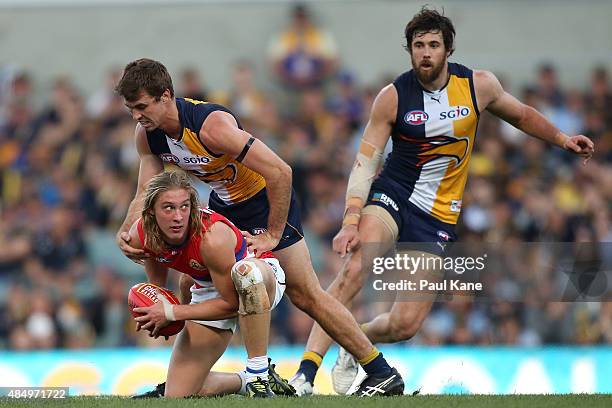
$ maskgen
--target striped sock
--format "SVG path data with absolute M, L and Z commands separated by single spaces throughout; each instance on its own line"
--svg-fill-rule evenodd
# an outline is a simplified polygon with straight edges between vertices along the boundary
M 391 373 L 391 368 L 380 352 L 374 347 L 373 348 L 369 355 L 359 361 L 363 368 L 365 372 L 369 375 L 373 375 L 377 377 L 383 377 Z
M 267 381 L 268 377 L 268 359 L 267 355 L 265 355 L 247 359 L 246 374 L 246 381 L 249 382 L 255 381 L 259 377 L 263 380 Z
M 307 381 L 313 384 L 318 370 L 322 362 L 323 357 L 315 352 L 307 351 L 303 353 L 303 358 L 300 364 L 298 371 L 304 374 Z

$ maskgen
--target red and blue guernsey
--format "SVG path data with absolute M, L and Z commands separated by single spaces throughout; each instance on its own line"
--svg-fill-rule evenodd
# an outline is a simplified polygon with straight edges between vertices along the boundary
M 168 267 L 189 275 L 197 281 L 204 282 L 210 282 L 211 278 L 204 259 L 200 256 L 200 243 L 205 233 L 217 222 L 221 222 L 229 226 L 236 236 L 237 241 L 234 249 L 236 262 L 250 255 L 247 251 L 247 244 L 239 229 L 225 217 L 209 209 L 201 209 L 201 214 L 203 226 L 201 234 L 192 236 L 181 246 L 177 247 L 167 247 L 160 253 L 155 253 L 145 247 L 145 252 L 153 256 L 156 261 Z M 137 228 L 140 240 L 144 245 L 145 239 L 145 232 L 143 231 L 142 218 L 138 220 Z

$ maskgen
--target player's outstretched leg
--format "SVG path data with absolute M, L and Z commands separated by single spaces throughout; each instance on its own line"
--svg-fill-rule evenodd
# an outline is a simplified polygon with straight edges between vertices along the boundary
M 367 277 L 367 271 L 362 271 L 362 265 L 369 265 L 369 258 L 381 256 L 391 248 L 397 237 L 397 227 L 392 217 L 383 208 L 375 207 L 372 212 L 363 215 L 360 226 L 360 239 L 363 244 L 346 258 L 348 259 L 326 292 L 343 305 L 350 306 L 353 298 L 361 289 Z M 316 321 L 310 334 L 303 359 L 297 372 L 290 381 L 299 395 L 311 395 L 316 373 L 333 340 Z M 334 387 L 338 386 L 337 392 L 345 394 L 357 375 L 357 369 L 350 368 L 352 359 L 342 359 L 344 363 L 342 372 L 336 371 L 342 377 Z M 363 247 L 367 247 L 364 255 Z M 350 356 L 349 352 L 343 356 Z M 350 383 L 347 387 L 344 383 Z M 340 392 L 345 388 L 345 392 Z
M 368 376 L 376 379 L 387 378 L 393 380 L 389 384 L 396 388 L 390 389 L 384 386 L 379 387 L 371 395 L 393 395 L 397 386 L 397 381 L 403 383 L 397 371 L 394 372 L 382 355 L 372 344 L 360 329 L 351 313 L 336 299 L 322 289 L 317 279 L 310 261 L 310 256 L 304 240 L 302 240 L 291 246 L 275 252 L 286 273 L 287 293 L 294 304 L 318 322 L 324 330 L 342 346 L 356 356 Z
M 373 343 L 394 343 L 408 340 L 416 334 L 429 313 L 437 295 L 436 291 L 424 291 L 413 294 L 414 298 L 409 299 L 397 299 L 393 305 L 390 312 L 379 315 L 369 322 L 361 326 L 363 331 Z M 332 383 L 342 391 L 346 393 L 352 384 L 351 377 L 355 371 L 355 360 L 344 351 L 344 356 L 340 354 L 332 371 Z M 368 382 L 364 381 L 357 390 L 356 395 L 368 395 L 373 391 L 373 387 L 382 387 L 373 381 Z M 442 276 L 438 271 L 415 271 L 420 276 L 426 276 L 429 281 L 434 281 Z M 430 255 L 436 257 L 438 255 Z

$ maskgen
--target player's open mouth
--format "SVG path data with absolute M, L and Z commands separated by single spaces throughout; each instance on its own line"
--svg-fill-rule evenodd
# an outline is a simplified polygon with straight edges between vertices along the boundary
M 184 228 L 181 226 L 174 226 L 170 227 L 170 229 L 172 232 L 179 232 Z

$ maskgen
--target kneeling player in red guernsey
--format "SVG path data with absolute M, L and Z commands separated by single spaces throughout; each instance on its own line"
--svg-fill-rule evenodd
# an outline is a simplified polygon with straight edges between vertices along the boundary
M 284 294 L 284 272 L 272 254 L 258 258 L 250 257 L 242 234 L 231 222 L 221 215 L 199 207 L 197 194 L 185 172 L 173 171 L 154 176 L 147 185 L 141 218 L 134 223 L 130 231 L 131 241 L 152 255 L 143 262 L 150 283 L 165 287 L 169 267 L 192 277 L 195 282 L 191 289 L 191 305 L 175 305 L 161 301 L 152 306 L 133 310 L 145 314 L 137 319 L 142 329 L 150 330 L 152 336 L 157 337 L 160 329 L 172 321 L 185 320 L 187 325 L 179 334 L 174 344 L 164 392 L 164 396 L 179 397 L 199 394 L 203 395 L 235 393 L 241 390 L 250 396 L 263 397 L 275 396 L 269 384 L 267 350 L 271 310 L 278 304 Z M 210 369 L 225 351 L 239 321 L 248 355 L 247 369 L 238 375 L 225 373 L 210 373 Z

